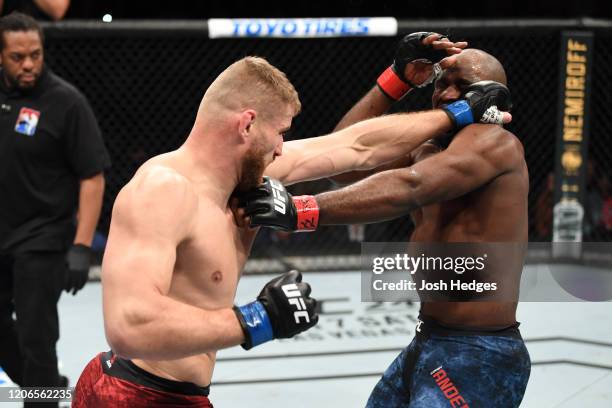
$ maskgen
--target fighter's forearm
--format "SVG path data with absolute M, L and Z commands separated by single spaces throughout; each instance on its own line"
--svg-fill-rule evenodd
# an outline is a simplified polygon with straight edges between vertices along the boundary
M 392 105 L 393 101 L 383 94 L 377 86 L 375 86 L 346 113 L 334 129 L 334 131 L 338 131 L 356 123 L 367 119 L 379 116 L 387 112 Z
M 452 130 L 453 125 L 448 115 L 442 110 L 429 111 L 404 114 L 390 115 L 365 121 L 343 130 L 347 131 L 353 129 L 351 133 L 353 137 L 352 148 L 359 157 L 354 169 L 359 170 L 365 170 L 373 168 L 398 158 L 404 156 L 431 138 L 444 134 Z M 344 170 L 352 170 L 348 168 Z
M 360 224 L 379 222 L 396 218 L 407 214 L 418 207 L 412 186 L 405 178 L 394 176 L 389 172 L 383 172 L 341 189 L 316 195 L 316 199 L 319 206 L 319 225 Z
M 91 246 L 96 227 L 98 222 L 102 205 L 105 184 L 104 175 L 101 173 L 90 178 L 86 179 L 80 181 L 78 217 L 77 229 L 74 241 L 75 244 L 82 244 L 87 246 Z
M 213 351 L 241 344 L 244 340 L 244 333 L 232 308 L 213 310 L 206 310 L 178 301 L 166 296 L 159 295 L 153 300 L 145 301 L 143 298 L 124 303 L 120 312 L 105 317 L 106 334 L 110 345 L 117 354 L 125 358 L 139 358 L 153 360 L 177 359 Z
M 389 115 L 360 122 L 342 130 L 323 137 L 293 141 L 286 144 L 288 152 L 266 169 L 266 175 L 278 179 L 286 184 L 322 178 L 355 170 L 368 170 L 404 156 L 431 138 L 451 131 L 453 126 L 449 117 L 442 109 L 423 112 Z

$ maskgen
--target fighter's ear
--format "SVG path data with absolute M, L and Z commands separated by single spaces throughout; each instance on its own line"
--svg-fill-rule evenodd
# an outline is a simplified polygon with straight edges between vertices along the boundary
M 239 134 L 244 138 L 248 138 L 252 130 L 253 123 L 255 122 L 257 116 L 257 112 L 252 109 L 247 109 L 240 113 L 239 120 Z

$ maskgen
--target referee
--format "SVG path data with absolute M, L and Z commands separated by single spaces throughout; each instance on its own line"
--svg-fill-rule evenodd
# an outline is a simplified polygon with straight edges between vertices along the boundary
M 74 294 L 85 285 L 90 264 L 90 248 L 100 213 L 104 188 L 104 172 L 111 164 L 94 115 L 86 98 L 73 86 L 60 78 L 44 66 L 43 33 L 36 21 L 28 16 L 15 12 L 0 18 L 0 197 L 0 365 L 14 382 L 22 387 L 64 386 L 68 380 L 58 374 L 56 346 L 59 335 L 57 303 L 63 289 Z

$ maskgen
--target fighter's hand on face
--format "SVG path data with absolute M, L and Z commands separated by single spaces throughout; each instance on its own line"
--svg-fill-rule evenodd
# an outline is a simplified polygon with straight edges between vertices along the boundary
M 318 315 L 316 309 L 316 300 L 310 297 L 311 289 L 310 285 L 302 281 L 302 276 L 300 272 L 293 270 L 272 280 L 266 284 L 255 301 L 240 307 L 233 308 L 245 334 L 245 342 L 241 346 L 247 350 L 253 347 L 276 338 L 289 338 L 314 326 L 318 321 Z
M 432 33 L 421 40 L 423 46 L 438 51 L 444 51 L 446 56 L 440 53 L 430 55 L 436 55 L 436 60 L 431 61 L 426 59 L 415 60 L 407 64 L 404 70 L 404 77 L 408 83 L 414 84 L 415 87 L 423 87 L 430 84 L 439 70 L 435 65 L 437 63 L 442 70 L 450 67 L 456 63 L 456 59 L 455 55 L 461 53 L 463 49 L 467 47 L 467 42 L 451 42 L 448 38 L 436 33 Z
M 467 47 L 468 43 L 464 41 L 456 42 L 452 42 L 449 38 L 438 33 L 429 33 L 431 34 L 422 39 L 422 44 L 427 47 L 428 46 L 436 50 L 444 50 L 447 55 L 459 54 L 461 51 Z
M 513 119 L 509 112 L 512 107 L 511 97 L 508 88 L 502 84 L 494 81 L 480 81 L 472 84 L 466 88 L 462 99 L 442 107 L 453 123 L 455 129 L 459 129 L 473 123 L 482 123 L 502 125 L 508 123 Z
M 452 66 L 455 62 L 454 55 L 458 54 L 467 46 L 467 42 L 452 42 L 447 38 L 438 33 L 422 32 L 416 32 L 406 36 L 398 43 L 393 64 L 378 78 L 377 83 L 382 92 L 392 99 L 399 100 L 412 88 L 428 86 L 440 70 Z

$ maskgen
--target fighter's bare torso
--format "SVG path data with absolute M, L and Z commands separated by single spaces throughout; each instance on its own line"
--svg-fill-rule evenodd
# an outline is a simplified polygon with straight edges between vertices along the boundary
M 165 295 L 178 301 L 204 309 L 211 310 L 232 307 L 238 281 L 249 252 L 254 233 L 237 227 L 229 206 L 219 206 L 211 197 L 208 185 L 190 179 L 190 170 L 179 162 L 176 151 L 152 158 L 141 167 L 125 188 L 128 192 L 131 184 L 139 183 L 141 178 L 155 176 L 160 173 L 168 173 L 185 180 L 196 208 L 191 219 L 192 225 L 188 226 L 190 233 L 176 248 L 176 258 L 169 290 Z M 210 384 L 216 357 L 215 351 L 176 360 L 156 361 L 133 359 L 136 365 L 155 375 L 177 381 L 194 383 L 200 386 L 206 386 Z M 108 253 L 104 256 L 116 256 Z
M 527 241 L 527 195 L 529 187 L 527 166 L 521 156 L 513 170 L 499 176 L 483 186 L 463 196 L 453 200 L 427 205 L 411 213 L 415 226 L 410 240 L 414 242 L 421 242 L 522 243 Z M 463 326 L 485 326 L 495 327 L 509 325 L 515 323 L 516 302 L 422 302 L 422 313 L 447 324 Z M 414 151 L 411 158 L 413 163 L 419 162 L 442 151 L 441 147 L 428 143 Z
M 244 183 L 241 166 L 245 157 L 232 150 L 246 147 L 221 134 L 209 133 L 222 146 L 197 141 L 205 139 L 188 138 L 186 144 L 175 151 L 155 157 L 144 164 L 116 198 L 103 265 L 103 296 L 106 337 L 120 357 L 131 358 L 136 365 L 160 377 L 207 386 L 211 380 L 216 350 L 235 345 L 244 340 L 241 326 L 231 310 L 240 272 L 245 263 L 256 232 L 237 226 L 228 202 L 237 184 Z M 363 170 L 380 165 L 400 154 L 406 154 L 429 138 L 450 129 L 449 117 L 442 111 L 373 119 L 329 135 L 285 143 L 281 159 L 272 161 L 281 152 L 283 131 L 290 127 L 293 111 L 287 109 L 270 131 L 270 150 L 265 157 L 265 174 L 286 183 L 315 179 L 350 170 Z M 242 119 L 245 129 L 250 125 L 248 111 Z M 139 272 L 138 276 L 130 279 L 129 274 Z M 203 320 L 194 322 L 193 314 Z M 210 331 L 207 324 L 217 324 Z

